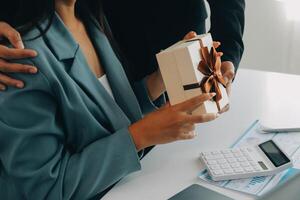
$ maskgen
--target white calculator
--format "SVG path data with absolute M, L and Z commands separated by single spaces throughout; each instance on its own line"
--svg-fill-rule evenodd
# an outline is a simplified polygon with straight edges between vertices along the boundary
M 260 176 L 264 176 L 273 175 L 288 168 L 293 166 L 292 160 L 288 157 L 286 153 L 281 150 L 278 146 L 273 140 L 270 140 L 255 146 L 251 147 L 246 147 L 230 149 L 219 150 L 206 152 L 201 152 L 200 157 L 212 179 L 212 180 L 217 181 L 239 179 Z

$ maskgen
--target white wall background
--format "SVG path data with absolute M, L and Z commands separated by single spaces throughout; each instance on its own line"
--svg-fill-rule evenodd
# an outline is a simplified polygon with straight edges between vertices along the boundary
M 244 56 L 240 65 L 241 68 L 246 68 L 269 71 L 300 74 L 300 0 L 250 0 L 246 0 L 246 22 L 244 38 L 245 48 Z M 288 13 L 290 16 L 294 10 L 295 20 L 288 19 Z M 291 1 L 293 2 L 290 10 L 287 9 L 287 1 Z

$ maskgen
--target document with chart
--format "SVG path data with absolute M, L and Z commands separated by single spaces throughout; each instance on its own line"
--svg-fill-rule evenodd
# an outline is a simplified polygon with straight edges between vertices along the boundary
M 251 126 L 232 146 L 233 147 L 252 146 L 263 142 L 271 139 L 277 143 L 280 147 L 282 149 L 292 158 L 294 163 L 294 167 L 286 170 L 273 176 L 257 177 L 245 179 L 226 181 L 222 181 L 216 182 L 212 181 L 209 175 L 205 169 L 199 173 L 199 177 L 203 180 L 207 181 L 215 185 L 229 189 L 235 190 L 249 194 L 259 196 L 276 186 L 276 185 L 285 181 L 290 177 L 300 172 L 300 133 L 273 133 L 264 134 L 266 133 L 261 133 L 259 121 L 255 121 Z

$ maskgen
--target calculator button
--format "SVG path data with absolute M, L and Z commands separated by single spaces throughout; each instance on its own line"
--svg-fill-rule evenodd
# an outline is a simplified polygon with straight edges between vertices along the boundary
M 253 160 L 250 156 L 246 156 L 247 160 L 249 161 L 253 161 Z
M 232 149 L 231 152 L 234 153 L 239 153 L 240 152 L 239 149 Z
M 233 170 L 231 169 L 226 169 L 225 168 L 224 173 L 228 174 L 232 174 L 233 172 Z
M 208 155 L 204 157 L 208 160 L 212 160 L 216 159 L 215 156 L 211 155 Z
M 217 163 L 217 161 L 213 160 L 206 162 L 210 165 L 218 164 Z
M 213 174 L 218 175 L 222 175 L 223 173 L 223 171 L 221 170 L 215 170 L 214 169 Z
M 211 153 L 211 154 L 216 155 L 220 154 L 220 152 L 218 151 L 214 151 L 212 152 Z
M 253 166 L 256 166 L 258 164 L 255 162 L 251 162 L 249 163 Z
M 234 158 L 229 158 L 226 160 L 230 163 L 233 163 L 238 161 Z
M 220 159 L 224 158 L 222 154 L 217 154 L 219 155 L 214 155 L 216 159 Z
M 253 172 L 254 171 L 252 167 L 245 167 L 244 170 L 248 172 Z
M 224 154 L 224 157 L 227 158 L 233 158 L 234 156 L 230 153 L 228 154 Z
M 241 150 L 240 148 L 241 152 L 245 153 L 249 152 L 247 150 L 247 148 L 241 148 Z
M 250 164 L 246 162 L 239 164 L 243 167 L 247 167 L 251 165 Z
M 211 169 L 216 170 L 220 169 L 220 166 L 216 165 L 211 165 L 210 167 Z
M 217 163 L 222 164 L 226 163 L 228 162 L 224 159 L 221 159 L 217 161 L 219 162 Z
M 228 154 L 232 152 L 229 150 L 222 150 L 221 152 L 224 154 Z
M 240 164 L 238 163 L 232 163 L 231 166 L 232 168 L 236 168 L 240 167 Z
M 243 156 L 241 153 L 237 152 L 238 153 L 234 153 L 234 155 L 235 157 L 239 157 Z
M 245 171 L 241 168 L 234 168 L 234 172 L 241 173 Z
M 209 152 L 204 152 L 202 153 L 204 156 L 208 156 L 212 154 Z
M 221 165 L 222 170 L 223 169 L 227 169 L 230 168 L 229 164 L 225 164 Z
M 250 154 L 248 153 L 244 153 L 242 154 L 246 157 L 250 156 Z
M 254 170 L 257 171 L 261 171 L 261 168 L 258 166 L 254 166 Z
M 237 159 L 239 162 L 243 162 L 247 160 L 246 159 L 242 157 L 241 158 L 237 158 Z

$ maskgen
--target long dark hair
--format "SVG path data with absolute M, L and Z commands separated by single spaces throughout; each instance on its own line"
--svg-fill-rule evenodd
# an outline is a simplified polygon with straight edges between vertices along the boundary
M 33 28 L 36 27 L 40 29 L 41 34 L 35 37 L 29 39 L 34 39 L 41 36 L 46 33 L 50 26 L 51 25 L 51 21 L 55 13 L 55 0 L 6 0 L 5 3 L 0 6 L 0 21 L 6 22 L 16 28 L 21 34 L 21 35 L 25 34 Z M 121 52 L 120 48 L 116 42 L 111 31 L 109 26 L 105 18 L 102 2 L 102 0 L 76 0 L 76 15 L 84 21 L 88 15 L 89 16 L 94 17 L 98 22 L 102 30 L 105 34 L 110 42 L 115 53 L 121 62 L 129 80 L 132 84 L 133 79 L 129 64 L 127 60 Z M 43 29 L 39 27 L 39 23 L 46 19 L 50 19 L 47 27 Z M 1 37 L 0 42 L 1 44 Z
M 52 19 L 55 13 L 55 0 L 6 0 L 5 3 L 0 6 L 0 21 L 4 21 L 11 25 L 18 30 L 22 34 L 26 34 L 30 30 L 38 25 L 42 21 L 49 18 L 49 23 L 46 29 L 40 31 L 42 36 L 45 33 L 49 27 Z M 104 30 L 104 15 L 101 0 L 76 0 L 76 15 L 81 18 L 83 18 L 88 15 L 92 16 L 97 19 L 99 23 Z

